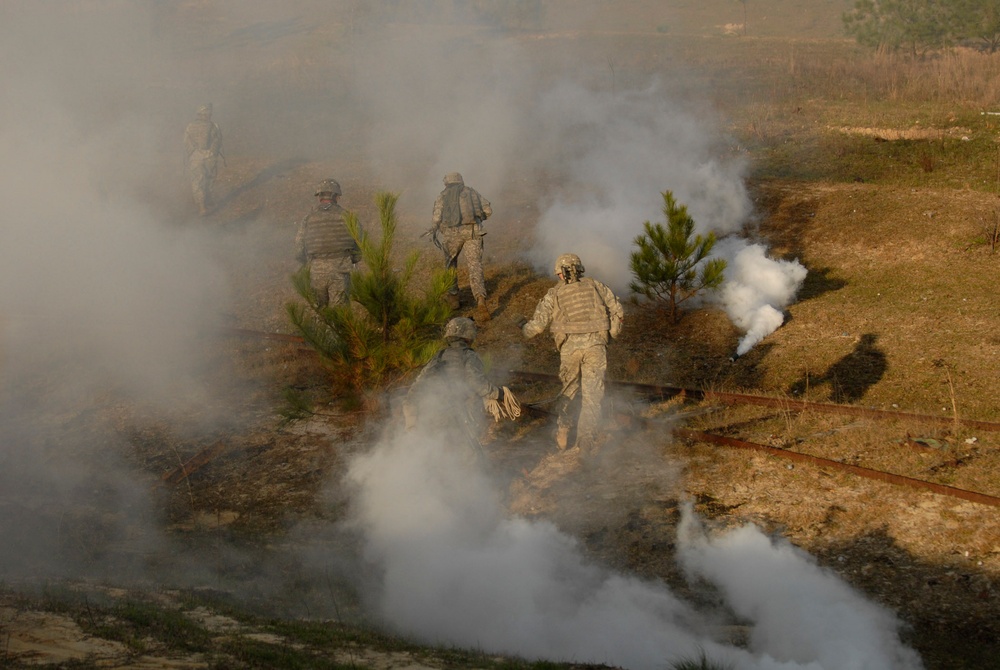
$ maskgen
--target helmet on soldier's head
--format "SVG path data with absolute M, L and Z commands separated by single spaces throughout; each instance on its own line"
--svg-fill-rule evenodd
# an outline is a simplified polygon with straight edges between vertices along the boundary
M 197 116 L 211 116 L 212 112 L 212 103 L 207 103 L 200 106 L 197 110 Z
M 324 179 L 319 185 L 315 193 L 315 196 L 319 196 L 324 193 L 338 196 L 343 194 L 341 188 L 338 182 L 333 179 Z
M 476 339 L 477 331 L 475 324 L 471 319 L 464 317 L 457 317 L 450 320 L 445 327 L 444 334 L 444 339 L 449 342 L 455 339 L 461 339 L 471 344 Z
M 567 274 L 563 269 L 576 268 L 577 274 L 582 274 L 584 271 L 584 267 L 581 260 L 578 255 L 570 253 L 560 255 L 556 261 L 555 266 L 555 274 Z
M 446 174 L 443 180 L 445 185 L 456 184 L 464 184 L 463 178 L 461 174 L 457 172 L 451 172 Z

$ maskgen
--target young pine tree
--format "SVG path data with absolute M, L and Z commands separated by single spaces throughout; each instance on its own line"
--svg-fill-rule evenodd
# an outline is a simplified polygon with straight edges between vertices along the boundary
M 679 206 L 670 190 L 662 193 L 664 203 L 663 211 L 667 224 L 644 222 L 645 233 L 636 237 L 634 243 L 639 249 L 631 253 L 630 264 L 634 279 L 629 285 L 632 291 L 666 306 L 670 318 L 674 323 L 680 319 L 680 304 L 704 291 L 717 289 L 723 283 L 726 261 L 722 259 L 707 259 L 716 241 L 714 234 L 692 236 L 695 223 L 688 213 L 686 206 Z
M 310 285 L 308 266 L 292 276 L 293 286 L 306 303 L 288 303 L 286 307 L 291 322 L 306 340 L 313 346 L 341 384 L 342 390 L 356 397 L 381 390 L 427 362 L 438 349 L 441 326 L 450 316 L 451 311 L 444 298 L 451 283 L 453 271 L 439 270 L 433 274 L 429 287 L 424 292 L 415 292 L 410 285 L 419 255 L 416 251 L 407 257 L 400 271 L 393 267 L 392 251 L 397 222 L 395 210 L 399 195 L 380 191 L 374 196 L 380 215 L 381 238 L 376 241 L 361 227 L 354 212 L 345 213 L 345 223 L 360 248 L 364 269 L 352 272 L 350 302 L 344 305 L 318 306 Z

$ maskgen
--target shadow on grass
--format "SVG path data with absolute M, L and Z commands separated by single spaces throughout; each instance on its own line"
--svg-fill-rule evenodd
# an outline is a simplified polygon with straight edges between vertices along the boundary
M 873 333 L 865 333 L 859 340 L 852 351 L 833 364 L 822 375 L 814 376 L 807 373 L 789 387 L 788 393 L 802 398 L 810 388 L 826 384 L 830 389 L 829 395 L 831 400 L 838 403 L 854 403 L 861 400 L 869 388 L 879 382 L 886 372 L 888 365 L 884 351 L 876 345 L 878 336 Z

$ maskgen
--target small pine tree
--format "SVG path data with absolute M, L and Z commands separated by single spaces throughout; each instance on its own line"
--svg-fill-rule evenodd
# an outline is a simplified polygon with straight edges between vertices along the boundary
M 714 234 L 692 236 L 695 223 L 685 206 L 678 205 L 671 191 L 666 191 L 662 193 L 664 203 L 663 211 L 667 224 L 666 230 L 660 223 L 644 222 L 645 234 L 637 236 L 634 241 L 639 250 L 631 253 L 630 264 L 634 279 L 629 285 L 632 291 L 665 305 L 671 320 L 676 323 L 680 317 L 680 304 L 704 291 L 718 289 L 723 282 L 726 261 L 722 259 L 707 259 L 716 241 Z
M 341 389 L 355 397 L 385 388 L 428 361 L 438 349 L 441 327 L 452 312 L 444 299 L 455 271 L 439 270 L 433 274 L 428 289 L 421 295 L 415 295 L 410 286 L 419 255 L 416 251 L 407 257 L 400 272 L 393 268 L 392 255 L 397 219 L 395 211 L 398 195 L 381 191 L 374 196 L 380 214 L 381 238 L 375 241 L 362 229 L 354 212 L 345 213 L 345 224 L 360 247 L 364 268 L 351 274 L 350 304 L 319 307 L 311 288 L 308 265 L 293 275 L 292 281 L 296 291 L 307 303 L 287 303 L 286 310 L 292 323 L 340 381 Z

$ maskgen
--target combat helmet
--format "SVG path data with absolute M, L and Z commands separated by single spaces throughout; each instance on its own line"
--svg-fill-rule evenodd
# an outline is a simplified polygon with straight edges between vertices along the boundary
M 444 331 L 444 339 L 449 342 L 456 339 L 461 339 L 471 344 L 475 340 L 477 333 L 477 329 L 473 320 L 465 317 L 457 317 L 450 320 L 446 325 Z
M 458 184 L 464 184 L 463 178 L 461 174 L 457 172 L 450 172 L 445 175 L 443 181 L 445 185 Z
M 200 116 L 210 117 L 213 110 L 212 103 L 205 103 L 198 108 L 196 114 Z
M 563 274 L 566 278 L 573 274 L 582 275 L 585 270 L 579 255 L 570 253 L 559 255 L 555 263 L 554 274 Z
M 337 196 L 342 195 L 341 185 L 335 179 L 324 179 L 319 185 L 315 193 L 315 197 L 322 194 L 327 193 Z

